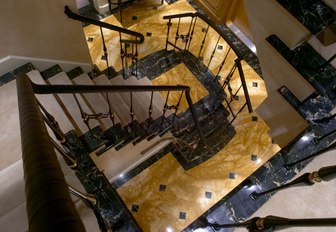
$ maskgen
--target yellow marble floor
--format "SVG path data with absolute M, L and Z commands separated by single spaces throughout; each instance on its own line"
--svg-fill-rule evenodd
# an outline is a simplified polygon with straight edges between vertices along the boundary
M 132 212 L 134 216 L 144 231 L 181 231 L 227 194 L 268 160 L 280 149 L 276 144 L 272 144 L 271 139 L 267 132 L 269 128 L 263 120 L 255 113 L 249 114 L 246 107 L 233 123 L 237 133 L 228 145 L 207 161 L 187 171 L 183 170 L 172 154 L 168 154 L 122 186 L 117 190 L 130 211 L 134 203 L 140 206 L 138 212 Z M 135 5 L 123 12 L 123 26 L 145 34 L 151 31 L 152 37 L 146 37 L 144 44 L 139 46 L 139 59 L 165 47 L 167 29 L 166 25 L 167 21 L 162 19 L 163 15 L 195 11 L 185 0 L 181 0 L 173 4 L 160 6 L 157 10 L 151 10 L 150 4 Z M 204 88 L 182 64 L 173 69 L 154 80 L 153 84 L 186 84 L 192 87 L 193 102 L 197 101 L 208 94 Z M 266 99 L 267 94 L 264 82 L 246 62 L 242 63 L 252 103 L 254 110 Z M 221 76 L 220 82 L 223 82 L 234 63 L 235 55 L 224 40 L 220 39 L 218 43 L 222 49 L 217 49 L 209 68 L 216 75 L 225 54 L 229 51 L 227 61 L 219 75 Z M 91 25 L 84 28 L 87 37 L 94 38 L 93 42 L 88 42 L 93 62 L 101 69 L 106 69 L 106 63 L 99 58 L 103 55 L 99 28 Z M 112 32 L 104 31 L 109 53 L 109 63 L 118 70 L 122 69 L 119 54 L 119 36 Z M 207 66 L 219 36 L 213 29 L 209 29 L 207 38 L 204 44 L 204 48 L 200 55 Z M 195 56 L 199 55 L 200 48 L 207 26 L 202 20 L 198 20 L 190 50 Z M 238 93 L 239 99 L 232 102 L 233 111 L 237 112 L 245 102 L 242 89 Z M 234 93 L 240 85 L 238 69 L 232 78 L 231 85 Z M 181 20 L 180 31 L 188 32 L 188 18 Z M 110 16 L 103 20 L 121 26 L 116 16 Z M 186 212 L 186 220 L 179 219 L 179 212 Z M 159 191 L 160 183 L 168 186 L 164 192 Z M 212 199 L 205 198 L 205 191 L 212 192 Z M 229 179 L 229 172 L 237 173 L 235 179 Z M 259 156 L 257 161 L 251 161 L 251 154 Z M 172 28 L 170 35 L 176 34 L 176 28 Z M 258 116 L 258 121 L 252 121 L 252 116 Z M 135 21 L 131 19 L 135 14 L 139 18 Z M 178 42 L 177 46 L 184 46 L 183 42 Z M 173 25 L 177 25 L 177 20 L 172 20 Z M 258 83 L 258 87 L 253 87 L 253 82 Z M 186 108 L 185 102 L 182 108 Z
M 255 113 L 249 114 L 246 108 L 241 112 L 233 124 L 237 133 L 227 146 L 219 152 L 212 158 L 196 167 L 185 172 L 176 160 L 173 155 L 168 154 L 135 177 L 117 190 L 127 206 L 131 209 L 133 204 L 139 205 L 139 211 L 132 213 L 144 231 L 181 231 L 226 195 L 281 149 L 278 145 L 272 144 L 271 139 L 267 132 L 269 128 L 263 120 Z M 267 97 L 265 85 L 262 79 L 251 69 L 246 68 L 245 72 L 248 88 L 251 94 L 251 99 L 254 109 Z M 244 103 L 243 92 L 239 92 L 240 99 L 233 103 L 233 109 L 237 112 Z M 240 80 L 238 74 L 233 76 L 232 83 L 233 91 L 240 86 Z M 186 220 L 179 219 L 179 212 L 186 212 Z M 212 199 L 205 198 L 205 191 L 212 192 Z M 167 189 L 163 192 L 159 191 L 160 184 L 166 185 Z M 251 154 L 258 155 L 258 161 L 251 161 Z M 229 179 L 229 172 L 236 173 L 236 179 Z M 253 87 L 251 82 L 257 82 L 259 87 Z M 258 121 L 252 121 L 252 116 L 258 116 Z M 244 63 L 244 67 L 249 66 Z
M 155 85 L 183 85 L 192 86 L 190 93 L 191 98 L 194 104 L 208 95 L 208 91 L 205 88 L 197 79 L 187 67 L 182 63 L 172 69 L 161 75 L 153 80 L 151 81 Z M 181 92 L 169 92 L 168 104 L 169 106 L 176 105 L 180 98 Z M 180 103 L 178 113 L 184 112 L 188 108 L 188 104 L 183 94 Z M 168 92 L 163 92 L 161 93 L 164 97 L 166 99 Z

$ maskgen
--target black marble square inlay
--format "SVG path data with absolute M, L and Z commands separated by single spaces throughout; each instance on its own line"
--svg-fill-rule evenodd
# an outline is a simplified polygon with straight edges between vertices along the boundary
M 257 155 L 252 154 L 251 157 L 252 162 L 253 161 L 257 161 L 258 159 Z
M 166 188 L 166 185 L 162 184 L 160 184 L 159 189 L 159 191 L 164 192 L 165 192 Z
M 218 48 L 219 50 L 223 50 L 223 45 L 218 45 Z
M 140 206 L 136 204 L 132 204 L 132 206 L 131 211 L 136 212 L 138 212 L 139 207 Z
M 147 37 L 151 37 L 152 35 L 152 33 L 151 32 L 147 32 L 146 35 Z
M 88 42 L 92 42 L 93 40 L 93 38 L 92 37 L 88 37 L 87 40 Z
M 252 116 L 252 121 L 258 121 L 258 117 L 256 116 Z
M 134 20 L 134 21 L 138 19 L 138 17 L 136 16 L 132 16 L 132 20 Z
M 210 199 L 212 198 L 212 192 L 210 192 L 206 191 L 205 194 L 205 198 Z
M 157 6 L 152 6 L 154 7 L 151 9 L 156 10 L 159 8 Z
M 229 179 L 235 179 L 236 178 L 236 174 L 234 172 L 230 172 L 229 175 Z
M 239 100 L 239 96 L 238 95 L 234 95 L 233 98 L 233 99 L 238 101 Z
M 258 87 L 258 82 L 252 82 L 252 86 L 254 87 Z
M 202 28 L 202 32 L 205 32 L 203 33 L 207 32 L 207 29 L 206 28 Z
M 186 212 L 179 212 L 179 219 L 185 220 L 186 218 Z
M 102 55 L 101 58 L 101 60 L 106 60 L 106 59 L 105 55 Z

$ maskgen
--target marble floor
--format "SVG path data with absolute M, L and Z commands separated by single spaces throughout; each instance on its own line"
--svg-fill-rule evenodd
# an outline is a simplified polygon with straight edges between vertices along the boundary
M 233 123 L 236 133 L 233 139 L 221 150 L 216 155 L 200 165 L 186 171 L 182 168 L 173 155 L 169 153 L 152 165 L 117 189 L 119 194 L 133 215 L 144 231 L 181 231 L 225 196 L 266 162 L 280 149 L 278 145 L 272 143 L 271 138 L 266 132 L 270 129 L 263 120 L 255 113 L 249 114 L 246 107 Z M 118 20 L 118 16 L 112 15 L 102 20 L 104 21 L 140 32 L 146 36 L 145 42 L 139 46 L 139 59 L 147 55 L 165 48 L 167 23 L 162 17 L 164 15 L 195 11 L 186 1 L 181 0 L 169 6 L 166 2 L 163 6 L 153 6 L 146 3 L 134 5 L 124 10 L 122 25 Z M 201 38 L 204 38 L 206 24 L 200 21 L 195 28 L 195 38 L 192 42 L 190 51 L 196 56 L 202 57 L 203 63 L 207 66 L 215 49 L 215 53 L 209 66 L 209 70 L 216 75 L 225 54 L 228 53 L 227 61 L 219 75 L 222 84 L 234 63 L 236 56 L 223 39 L 218 39 L 218 34 L 210 28 L 203 48 L 200 54 Z M 190 84 L 195 95 L 194 103 L 207 95 L 207 90 L 192 75 L 188 69 L 182 64 L 151 81 L 155 84 Z M 264 82 L 247 63 L 243 61 L 243 69 L 254 110 L 266 99 L 267 94 Z M 101 70 L 106 69 L 106 63 L 101 58 L 103 54 L 99 27 L 90 25 L 84 28 L 91 54 L 92 60 Z M 105 40 L 107 44 L 109 55 L 109 63 L 118 71 L 122 68 L 119 54 L 119 33 L 104 30 Z M 232 104 L 233 111 L 237 112 L 245 102 L 243 93 L 240 89 L 237 97 Z M 240 82 L 238 71 L 237 69 L 232 77 L 231 86 L 234 93 L 239 88 Z M 181 20 L 180 31 L 188 30 L 188 20 Z M 176 29 L 172 28 L 171 34 L 174 35 Z
M 188 68 L 182 63 L 181 63 L 170 70 L 159 76 L 151 81 L 155 85 L 183 85 L 192 86 L 190 93 L 193 103 L 196 103 L 208 95 L 208 91 L 204 87 L 194 76 Z M 170 92 L 168 98 L 168 105 L 176 105 L 179 101 L 182 92 Z M 182 97 L 180 102 L 179 107 L 178 113 L 184 112 L 188 108 L 188 104 L 185 98 L 186 97 Z M 166 100 L 167 92 L 162 92 L 162 94 Z

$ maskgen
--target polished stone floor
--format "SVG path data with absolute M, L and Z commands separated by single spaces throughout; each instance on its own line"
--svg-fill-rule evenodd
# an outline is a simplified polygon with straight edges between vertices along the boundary
M 181 231 L 224 197 L 277 153 L 281 149 L 272 142 L 270 136 L 266 133 L 269 129 L 265 122 L 255 113 L 249 114 L 246 107 L 233 123 L 236 133 L 233 139 L 213 157 L 198 166 L 185 171 L 170 152 L 136 176 L 117 189 L 119 194 L 133 215 L 144 231 Z M 187 1 L 181 0 L 170 5 L 166 4 L 156 7 L 146 4 L 134 5 L 124 10 L 122 25 L 118 20 L 117 16 L 112 15 L 103 20 L 107 22 L 140 32 L 146 36 L 144 44 L 139 45 L 139 59 L 165 48 L 167 28 L 167 22 L 161 18 L 164 15 L 195 11 Z M 207 66 L 215 49 L 215 53 L 209 66 L 209 70 L 216 76 L 224 55 L 228 52 L 228 57 L 223 69 L 218 75 L 222 84 L 234 63 L 235 55 L 223 39 L 218 40 L 218 34 L 210 28 L 201 53 L 200 46 L 206 30 L 206 23 L 200 22 L 195 29 L 195 39 L 192 43 L 190 52 L 203 59 L 203 63 Z M 207 95 L 207 90 L 192 76 L 187 68 L 181 63 L 173 69 L 152 80 L 152 84 L 188 84 L 195 90 L 196 102 Z M 268 95 L 263 81 L 247 63 L 243 61 L 243 68 L 251 97 L 253 108 L 258 107 Z M 98 27 L 90 25 L 84 28 L 88 42 L 93 62 L 102 70 L 106 68 L 106 64 L 102 57 L 103 53 L 100 32 Z M 122 68 L 119 53 L 119 33 L 104 30 L 105 39 L 109 53 L 108 62 L 118 71 Z M 232 104 L 233 111 L 237 113 L 245 101 L 241 88 Z M 236 70 L 230 83 L 233 92 L 237 91 L 240 86 L 239 72 Z M 181 20 L 180 31 L 188 30 L 188 20 Z M 172 28 L 171 35 L 176 34 L 176 28 Z M 183 46 L 183 42 L 178 40 L 179 46 Z

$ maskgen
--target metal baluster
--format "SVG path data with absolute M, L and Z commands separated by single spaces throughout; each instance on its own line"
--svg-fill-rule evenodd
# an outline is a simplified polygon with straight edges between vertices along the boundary
M 167 24 L 168 27 L 167 30 L 166 45 L 165 49 L 167 50 L 168 46 L 169 36 L 170 32 L 170 28 L 172 25 L 171 20 L 170 18 Z
M 325 153 L 336 149 L 336 142 L 333 142 L 332 144 L 325 148 L 319 151 L 315 152 L 312 154 L 302 159 L 301 159 L 289 164 L 287 164 L 284 166 L 288 169 L 298 164 L 313 158 L 323 154 Z
M 151 97 L 149 109 L 149 118 L 151 118 L 152 114 L 153 106 L 152 108 L 153 102 L 153 96 L 154 92 L 152 90 L 151 95 Z
M 200 50 L 198 55 L 198 59 L 199 58 L 203 49 L 205 43 L 206 37 L 208 33 L 209 29 L 209 27 L 211 26 L 207 25 L 207 28 L 203 39 L 201 45 Z
M 220 40 L 221 36 L 219 35 L 218 39 L 214 48 L 210 57 L 210 59 L 206 68 L 206 71 L 210 69 L 209 68 L 211 61 L 212 61 L 217 49 L 218 44 Z
M 122 17 L 122 0 L 118 0 L 119 14 L 120 18 L 120 22 L 122 25 L 122 20 L 123 22 Z
M 126 43 L 124 43 L 125 58 L 125 69 L 128 69 L 128 54 L 129 56 L 128 51 L 128 44 Z
M 231 50 L 231 48 L 230 46 L 223 60 L 217 73 L 215 76 L 215 77 L 214 81 L 218 80 L 219 74 L 223 68 L 226 60 Z
M 136 43 L 135 46 L 135 76 L 138 77 L 138 43 Z
M 131 68 L 132 66 L 131 70 L 131 74 L 134 75 L 135 66 L 134 51 L 134 44 L 131 44 L 131 64 L 132 64 Z
M 170 91 L 168 91 L 165 102 L 163 110 L 163 114 L 162 117 L 163 115 L 161 122 L 161 126 L 163 123 L 165 114 L 168 108 L 168 102 Z
M 251 196 L 251 198 L 255 200 L 264 195 L 268 194 L 291 187 L 304 186 L 309 186 L 313 185 L 322 181 L 328 181 L 332 180 L 336 178 L 336 165 L 332 166 L 329 166 L 320 168 L 318 171 L 315 171 L 311 173 L 305 173 L 303 174 L 299 177 L 289 182 L 271 189 L 265 191 L 259 192 L 252 192 L 250 196 Z
M 234 115 L 234 113 L 230 105 L 231 101 L 230 103 L 225 97 L 224 101 L 226 102 L 227 106 L 226 105 L 225 110 L 229 109 L 229 110 L 233 117 Z
M 175 110 L 172 122 L 174 122 L 176 118 L 177 113 L 179 109 L 180 104 L 184 91 L 182 91 L 180 95 L 179 99 L 175 107 Z
M 191 33 L 191 29 L 193 25 L 193 19 L 194 19 L 192 16 L 189 27 L 188 32 L 185 38 L 185 45 L 184 52 L 186 49 L 188 44 L 190 33 Z
M 243 70 L 241 64 L 241 58 L 240 60 L 239 58 L 235 60 L 235 62 L 237 66 L 239 73 L 239 74 L 243 88 L 246 101 L 248 108 L 249 113 L 252 113 L 253 111 L 253 110 L 249 95 L 248 90 L 245 79 Z
M 132 125 L 134 121 L 134 116 L 133 105 L 133 101 L 132 92 L 130 92 L 130 111 L 131 121 Z
M 225 79 L 225 81 L 224 81 L 222 86 L 218 94 L 220 94 L 225 88 L 228 84 L 232 77 L 237 67 L 236 68 L 236 64 L 234 64 L 231 69 L 229 73 Z
M 122 39 L 121 32 L 119 32 L 119 37 L 120 43 L 119 41 L 120 49 L 120 54 L 122 66 L 122 73 L 124 79 L 125 77 L 125 68 L 124 63 L 125 55 L 125 51 L 123 49 L 123 45 L 121 41 Z
M 69 150 L 68 149 L 68 153 L 58 144 L 50 137 L 50 139 L 56 149 L 62 156 L 67 164 L 71 169 L 76 170 L 77 168 L 77 163 L 75 155 Z
M 104 93 L 106 94 L 106 98 L 108 105 L 108 111 L 109 109 L 108 114 L 108 116 L 111 120 L 112 121 L 112 125 L 115 126 L 115 119 L 114 121 L 115 117 L 114 112 L 113 113 L 111 103 L 109 99 L 109 95 L 108 93 Z
M 39 101 L 35 98 L 37 102 L 40 109 L 42 109 L 43 113 L 42 116 L 44 120 L 52 130 L 54 134 L 58 141 L 59 141 L 62 143 L 64 143 L 66 139 L 65 136 L 64 132 L 61 129 L 58 123 L 54 117 L 49 113 Z
M 102 35 L 103 48 L 104 56 L 106 60 L 107 70 L 109 79 L 110 78 L 111 78 L 110 68 L 109 66 L 108 57 L 107 48 L 106 46 L 103 32 L 102 27 L 100 27 L 101 37 Z
M 190 46 L 192 41 L 195 28 L 196 23 L 197 21 L 197 17 L 193 18 L 194 22 L 193 20 L 193 24 L 192 31 L 191 32 L 189 41 L 187 50 L 189 51 Z
M 77 104 L 78 107 L 80 111 L 81 116 L 84 122 L 88 128 L 91 133 L 93 134 L 93 133 L 89 124 L 89 121 L 90 119 L 87 113 L 84 112 L 78 100 L 77 96 L 73 93 L 73 95 Z
M 112 3 L 111 0 L 108 0 L 108 5 L 110 13 L 112 14 L 112 6 L 111 8 Z
M 175 46 L 176 48 L 177 41 L 179 38 L 179 32 L 180 22 L 181 18 L 179 18 L 178 23 L 178 24 L 175 37 L 174 48 L 174 52 L 175 50 Z

